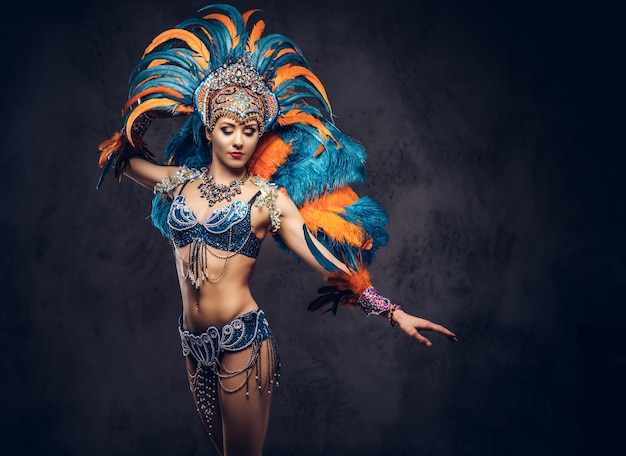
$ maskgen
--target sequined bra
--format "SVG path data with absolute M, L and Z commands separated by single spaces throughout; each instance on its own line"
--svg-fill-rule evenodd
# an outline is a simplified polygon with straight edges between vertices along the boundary
M 188 258 L 180 258 L 188 264 L 185 275 L 197 289 L 206 280 L 215 284 L 224 275 L 228 260 L 238 254 L 253 258 L 257 257 L 262 243 L 252 231 L 250 215 L 252 206 L 268 208 L 271 232 L 277 232 L 280 228 L 280 221 L 281 212 L 275 203 L 279 191 L 277 185 L 255 175 L 249 179 L 259 187 L 259 191 L 248 202 L 237 200 L 216 209 L 203 221 L 198 221 L 191 207 L 186 204 L 182 190 L 187 183 L 201 177 L 207 172 L 206 168 L 199 170 L 182 166 L 173 176 L 165 178 L 154 186 L 154 193 L 160 193 L 166 198 L 173 198 L 167 217 L 171 241 L 177 254 L 180 247 L 189 245 Z M 222 269 L 216 276 L 210 277 L 208 270 L 211 256 L 223 261 Z M 183 186 L 176 197 L 173 192 L 181 183 Z M 210 249 L 220 249 L 221 253 Z
M 237 200 L 216 209 L 203 221 L 198 221 L 191 207 L 186 204 L 184 195 L 179 195 L 174 198 L 168 214 L 167 221 L 170 231 L 170 239 L 175 248 L 179 248 L 193 243 L 207 245 L 223 251 L 244 255 L 253 258 L 257 257 L 261 247 L 261 242 L 256 235 L 252 232 L 250 216 L 252 206 L 262 191 L 258 191 L 249 202 Z

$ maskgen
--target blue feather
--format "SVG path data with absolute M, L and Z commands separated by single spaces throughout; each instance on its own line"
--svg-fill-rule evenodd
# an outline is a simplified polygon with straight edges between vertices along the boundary
M 119 153 L 115 152 L 108 158 L 102 170 L 97 183 L 96 185 L 96 189 L 100 189 L 104 181 L 104 180 L 112 167 Z

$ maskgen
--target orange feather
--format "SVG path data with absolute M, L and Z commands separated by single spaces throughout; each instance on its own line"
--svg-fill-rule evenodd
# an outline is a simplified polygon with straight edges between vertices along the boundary
M 276 58 L 279 58 L 284 55 L 290 53 L 299 54 L 296 49 L 290 48 L 284 48 L 286 49 L 282 49 L 277 53 Z
M 314 154 L 314 156 L 318 156 L 322 154 L 324 150 L 325 150 L 324 145 L 320 145 Z
M 247 23 L 251 15 L 257 12 L 261 11 L 261 9 L 252 9 L 248 11 L 247 11 L 242 14 L 242 19 L 244 23 L 244 25 L 247 25 Z
M 297 77 L 303 77 L 314 85 L 322 96 L 328 106 L 332 117 L 332 110 L 324 87 L 319 79 L 309 70 L 301 66 L 291 65 L 285 65 L 276 71 L 276 76 L 273 82 L 275 88 L 286 81 L 294 79 Z
M 368 270 L 360 265 L 357 271 L 351 270 L 347 274 L 340 270 L 331 272 L 327 282 L 329 285 L 334 286 L 341 290 L 351 290 L 354 294 L 354 295 L 344 300 L 342 304 L 358 305 L 358 300 L 363 291 L 372 285 L 371 277 Z
M 261 20 L 254 25 L 249 35 L 248 40 L 246 46 L 246 50 L 252 55 L 255 51 L 256 47 L 256 43 L 260 38 L 265 28 L 265 23 Z
M 128 109 L 139 99 L 148 95 L 155 93 L 163 93 L 175 96 L 182 99 L 183 95 L 176 91 L 170 88 L 164 87 L 154 87 L 152 88 L 146 89 L 138 93 L 129 99 L 126 103 L 123 110 L 124 115 Z
M 296 123 L 301 123 L 312 126 L 318 130 L 324 139 L 331 138 L 337 142 L 329 130 L 323 125 L 321 121 L 312 115 L 299 110 L 295 109 L 290 111 L 287 115 L 279 116 L 277 120 L 281 126 L 290 125 Z
M 334 190 L 332 192 L 328 192 L 314 200 L 307 202 L 306 205 L 316 208 L 323 209 L 330 209 L 341 213 L 345 212 L 343 208 L 352 204 L 358 200 L 358 195 L 350 186 L 345 186 Z
M 335 213 L 313 210 L 301 210 L 300 212 L 308 228 L 313 231 L 317 231 L 323 229 L 324 233 L 332 239 L 342 243 L 346 243 L 354 247 L 359 247 L 363 244 L 364 236 L 363 230 L 359 227 L 347 221 Z
M 300 212 L 303 217 L 308 228 L 314 233 L 321 229 L 331 238 L 338 241 L 347 243 L 355 247 L 362 247 L 366 238 L 364 230 L 360 226 L 349 222 L 339 215 L 345 213 L 345 208 L 357 200 L 358 196 L 351 188 L 346 186 L 325 194 L 314 200 L 307 202 L 300 208 Z
M 144 50 L 144 56 L 166 41 L 177 39 L 186 43 L 191 50 L 195 51 L 198 56 L 194 58 L 201 68 L 206 70 L 210 59 L 210 53 L 208 49 L 200 39 L 192 33 L 183 29 L 171 29 L 163 32 L 153 39 L 152 43 Z
M 296 49 L 290 48 L 285 48 L 280 50 L 277 54 L 275 58 L 278 58 L 284 55 L 289 53 L 293 53 L 301 55 Z M 275 49 L 271 48 L 264 54 L 264 58 L 270 57 L 275 51 Z
M 212 13 L 202 17 L 206 20 L 215 20 L 222 23 L 227 29 L 231 37 L 232 43 L 232 48 L 234 48 L 238 45 L 239 41 L 239 37 L 237 34 L 236 26 L 230 17 L 224 14 L 218 13 Z
M 110 156 L 122 149 L 126 142 L 126 137 L 119 132 L 115 132 L 111 138 L 104 141 L 99 145 L 99 150 L 100 152 L 98 164 L 101 169 L 103 167 Z
M 151 60 L 147 67 L 148 68 L 150 68 L 164 64 L 170 63 L 171 62 L 167 59 L 153 59 L 155 60 Z M 182 52 L 178 51 L 179 52 L 174 51 L 173 53 L 185 56 Z
M 147 68 L 151 68 L 157 66 L 168 63 L 169 61 L 166 59 L 154 59 L 156 60 L 152 60 L 148 65 Z
M 136 85 L 137 89 L 138 88 L 142 85 L 151 80 L 156 79 L 162 76 L 151 76 L 144 79 L 138 83 Z
M 284 164 L 288 156 L 292 150 L 290 144 L 284 142 L 280 136 L 274 133 L 266 133 L 260 141 L 254 154 L 251 159 L 249 166 L 250 172 L 269 180 L 274 174 L 280 166 Z
M 282 49 L 277 53 L 275 58 L 277 58 L 281 57 L 286 54 L 296 54 L 301 55 L 303 54 L 296 49 L 292 48 L 284 48 L 286 49 Z M 267 57 L 271 56 L 275 51 L 276 53 L 276 49 L 270 48 L 263 55 L 263 57 Z

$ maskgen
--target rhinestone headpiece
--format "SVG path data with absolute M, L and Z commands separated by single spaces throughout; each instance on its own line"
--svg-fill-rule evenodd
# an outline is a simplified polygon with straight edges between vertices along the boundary
M 247 59 L 242 58 L 233 63 L 224 65 L 211 72 L 200 84 L 194 93 L 194 102 L 204 124 L 211 131 L 217 119 L 225 114 L 241 123 L 245 123 L 251 120 L 258 120 L 260 133 L 264 132 L 276 118 L 278 111 L 278 105 L 275 95 L 270 89 L 261 75 L 249 64 Z

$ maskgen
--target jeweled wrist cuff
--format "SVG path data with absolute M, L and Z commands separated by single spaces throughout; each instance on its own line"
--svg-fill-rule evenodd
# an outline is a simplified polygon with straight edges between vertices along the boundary
M 384 312 L 388 312 L 387 318 L 391 326 L 395 326 L 396 324 L 393 320 L 393 312 L 402 308 L 398 305 L 392 304 L 389 299 L 383 296 L 372 286 L 370 286 L 364 290 L 358 300 L 359 303 L 368 316 L 371 315 L 379 315 Z
M 131 137 L 133 141 L 141 139 L 145 133 L 152 122 L 153 118 L 146 113 L 139 116 L 131 126 Z
M 389 299 L 383 296 L 372 286 L 370 286 L 364 290 L 358 300 L 358 302 L 368 316 L 373 314 L 377 315 L 390 310 L 391 303 Z
M 359 303 L 367 315 L 379 315 L 384 312 L 388 311 L 391 305 L 391 301 L 380 294 L 376 288 L 370 286 L 364 290 L 359 299 Z

